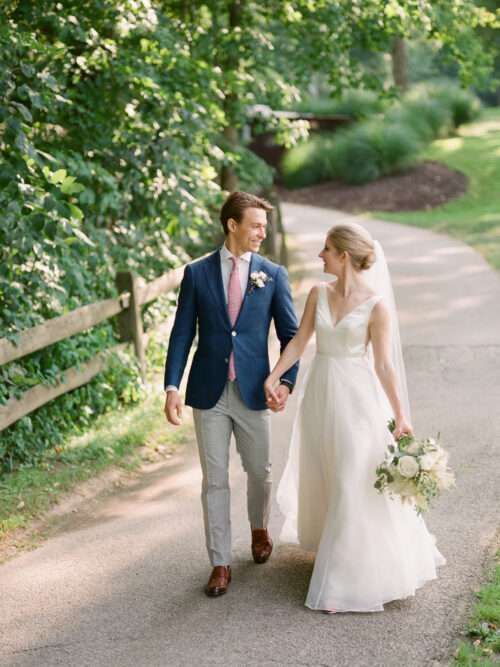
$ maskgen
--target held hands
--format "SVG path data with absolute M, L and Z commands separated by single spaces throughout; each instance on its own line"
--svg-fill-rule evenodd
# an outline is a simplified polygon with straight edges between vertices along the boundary
M 393 436 L 396 441 L 404 435 L 414 435 L 413 429 L 409 421 L 403 416 L 402 416 L 395 419 L 395 428 L 393 432 Z
M 285 409 L 290 391 L 286 385 L 280 384 L 278 387 L 274 388 L 275 383 L 269 375 L 264 384 L 264 391 L 265 393 L 267 406 L 274 412 L 280 412 Z
M 172 391 L 167 391 L 164 409 L 165 414 L 168 422 L 176 426 L 181 425 L 182 421 L 182 403 L 179 392 L 170 390 Z

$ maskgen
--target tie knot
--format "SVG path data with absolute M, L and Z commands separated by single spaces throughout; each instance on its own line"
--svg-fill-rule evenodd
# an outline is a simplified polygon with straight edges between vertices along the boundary
M 235 257 L 236 256 L 231 256 L 231 258 L 230 258 L 233 264 L 233 268 L 235 268 L 237 267 L 239 258 Z

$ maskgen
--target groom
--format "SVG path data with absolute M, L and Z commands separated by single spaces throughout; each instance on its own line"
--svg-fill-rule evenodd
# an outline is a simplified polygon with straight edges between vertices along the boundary
M 273 544 L 267 530 L 271 489 L 269 408 L 276 412 L 283 409 L 296 380 L 298 363 L 281 378 L 276 401 L 267 403 L 262 386 L 269 373 L 268 340 L 270 324 L 273 319 L 282 350 L 297 332 L 297 322 L 285 269 L 257 254 L 266 235 L 267 213 L 273 209 L 267 201 L 245 192 L 233 192 L 224 203 L 219 216 L 226 236 L 224 245 L 207 257 L 187 265 L 181 285 L 175 321 L 170 338 L 165 368 L 166 416 L 170 424 L 179 425 L 181 421 L 182 402 L 178 390 L 193 340 L 198 330 L 198 342 L 188 379 L 185 403 L 192 407 L 203 477 L 202 499 L 207 549 L 213 567 L 205 592 L 210 598 L 225 594 L 231 580 L 231 548 L 230 493 L 228 469 L 230 440 L 233 433 L 247 478 L 247 504 L 252 536 L 252 555 L 256 563 L 265 563 L 271 554 Z

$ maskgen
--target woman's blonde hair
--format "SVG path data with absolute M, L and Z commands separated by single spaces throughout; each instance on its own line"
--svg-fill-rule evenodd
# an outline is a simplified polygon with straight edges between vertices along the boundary
M 359 271 L 368 269 L 372 266 L 376 259 L 374 242 L 369 233 L 364 228 L 359 225 L 353 224 L 339 224 L 334 226 L 328 231 L 327 238 L 328 242 L 340 253 L 345 252 L 349 254 L 353 268 Z

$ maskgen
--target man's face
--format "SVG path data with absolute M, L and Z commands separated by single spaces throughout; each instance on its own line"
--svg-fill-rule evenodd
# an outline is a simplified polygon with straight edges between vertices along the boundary
M 232 219 L 228 220 L 229 237 L 236 247 L 239 252 L 259 252 L 261 244 L 266 237 L 267 219 L 265 210 L 258 208 L 245 208 L 240 224 Z

